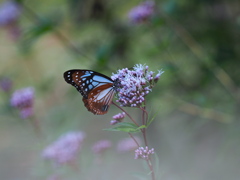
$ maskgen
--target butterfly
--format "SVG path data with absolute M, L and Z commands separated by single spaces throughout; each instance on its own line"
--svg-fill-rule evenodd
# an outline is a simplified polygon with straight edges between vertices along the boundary
M 100 73 L 91 70 L 79 69 L 73 69 L 66 71 L 63 75 L 65 81 L 73 86 L 80 92 L 83 97 L 82 99 L 86 108 L 91 112 L 94 114 L 98 115 L 102 115 L 107 113 L 113 98 L 116 91 L 119 86 L 119 80 L 117 79 L 114 81 L 109 77 Z

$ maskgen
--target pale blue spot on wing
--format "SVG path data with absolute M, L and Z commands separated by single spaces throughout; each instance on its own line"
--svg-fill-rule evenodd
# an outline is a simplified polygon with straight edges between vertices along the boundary
M 82 78 L 91 76 L 91 74 L 86 74 L 81 76 Z
M 96 82 L 92 82 L 92 84 L 94 87 L 98 85 L 100 83 Z
M 90 85 L 87 87 L 91 90 L 93 87 L 94 86 Z
M 106 77 L 100 77 L 102 76 L 95 75 L 94 77 L 93 75 L 93 80 L 96 81 L 103 82 L 112 83 L 114 82 L 110 80 L 105 78 Z

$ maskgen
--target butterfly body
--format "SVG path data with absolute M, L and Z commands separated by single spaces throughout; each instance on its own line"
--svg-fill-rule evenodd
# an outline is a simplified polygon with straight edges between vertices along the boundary
M 65 81 L 73 86 L 80 92 L 83 97 L 83 101 L 85 106 L 88 110 L 94 114 L 101 115 L 107 113 L 109 106 L 111 103 L 116 90 L 118 87 L 118 80 L 114 81 L 109 77 L 97 72 L 91 70 L 79 69 L 71 69 L 73 70 L 66 71 L 63 76 L 64 76 Z

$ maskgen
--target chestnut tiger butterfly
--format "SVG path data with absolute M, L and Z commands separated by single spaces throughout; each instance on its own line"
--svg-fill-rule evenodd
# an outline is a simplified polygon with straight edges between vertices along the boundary
M 82 99 L 86 108 L 91 112 L 94 114 L 99 115 L 107 114 L 109 106 L 111 103 L 114 95 L 119 83 L 118 79 L 114 81 L 109 77 L 100 73 L 91 70 L 79 69 L 71 69 L 73 70 L 66 71 L 63 75 L 65 81 L 73 86 L 80 92 L 83 97 Z

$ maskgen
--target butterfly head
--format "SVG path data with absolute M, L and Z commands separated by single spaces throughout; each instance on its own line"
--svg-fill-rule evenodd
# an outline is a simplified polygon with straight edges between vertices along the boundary
M 118 77 L 117 79 L 113 81 L 113 89 L 116 91 L 118 91 L 119 87 L 120 87 L 121 83 Z

